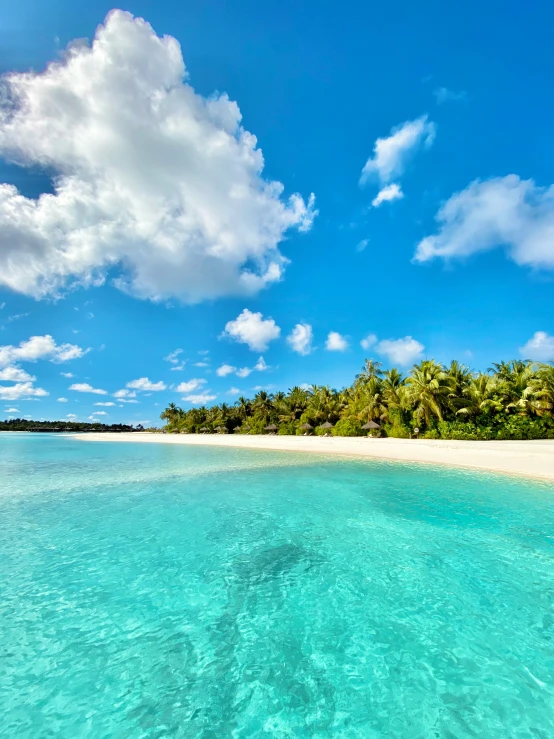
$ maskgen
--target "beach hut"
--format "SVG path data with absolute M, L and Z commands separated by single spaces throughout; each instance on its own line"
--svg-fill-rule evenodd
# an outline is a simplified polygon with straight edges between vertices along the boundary
M 273 434 L 278 431 L 278 426 L 275 425 L 275 424 L 271 424 L 265 427 L 266 432 L 267 431 L 271 434 Z
M 378 432 L 377 436 L 380 436 L 380 428 L 381 428 L 379 424 L 372 420 L 371 420 L 362 426 L 362 430 L 365 430 L 370 432 L 374 430 L 377 430 Z M 369 432 L 368 436 L 373 436 L 373 434 Z
M 313 430 L 313 426 L 312 425 L 308 423 L 305 423 L 298 428 L 306 433 L 303 434 L 305 435 L 309 434 L 309 432 Z
M 199 429 L 200 433 L 206 433 L 210 431 L 210 429 L 206 427 L 203 427 Z
M 328 433 L 330 429 L 332 429 L 334 425 L 327 421 L 319 427 L 326 430 L 326 433 L 325 436 L 331 435 Z

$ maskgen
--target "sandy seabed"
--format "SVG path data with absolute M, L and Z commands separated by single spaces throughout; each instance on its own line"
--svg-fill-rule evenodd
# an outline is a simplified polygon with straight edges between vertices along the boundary
M 485 441 L 411 440 L 387 438 L 383 439 L 370 438 L 320 437 L 252 435 L 184 435 L 139 432 L 135 433 L 80 433 L 76 438 L 88 441 L 154 443 L 231 447 L 278 451 L 288 451 L 344 455 L 393 461 L 440 464 L 519 475 L 554 481 L 554 440 L 512 441 Z

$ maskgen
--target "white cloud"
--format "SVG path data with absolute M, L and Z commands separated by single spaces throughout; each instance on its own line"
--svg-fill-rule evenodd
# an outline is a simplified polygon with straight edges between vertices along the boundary
M 11 366 L 3 368 L 5 369 L 0 370 L 0 381 L 25 382 L 33 382 L 36 378 L 32 376 L 22 369 L 18 367 Z
M 191 394 L 183 397 L 183 400 L 195 405 L 203 405 L 207 403 L 216 399 L 218 395 L 206 393 L 202 393 L 200 394 Z
M 406 122 L 393 128 L 390 135 L 385 138 L 378 138 L 375 143 L 373 157 L 368 159 L 362 171 L 360 183 L 365 184 L 370 178 L 375 177 L 384 185 L 393 179 L 402 175 L 410 155 L 423 145 L 426 149 L 431 146 L 436 134 L 436 127 L 434 123 L 429 121 L 426 115 L 415 120 Z
M 69 420 L 77 418 L 77 415 L 72 413 L 68 413 L 70 414 L 66 414 L 66 418 L 71 419 Z
M 0 386 L 0 399 L 5 400 L 12 400 L 27 399 L 47 396 L 49 393 L 45 390 L 41 388 L 35 388 L 30 381 L 9 386 Z
M 242 344 L 246 344 L 251 351 L 264 351 L 268 346 L 269 342 L 279 338 L 281 330 L 272 318 L 263 318 L 262 313 L 252 313 L 246 307 L 238 317 L 233 321 L 229 321 L 225 326 L 225 331 L 220 336 L 232 339 Z
M 226 392 L 231 395 L 239 395 L 241 394 L 241 390 L 235 387 L 231 387 L 229 391 Z
M 8 408 L 3 412 L 8 413 L 14 413 L 19 412 L 19 409 L 15 408 Z M 3 304 L 0 308 L 0 310 L 2 306 L 3 308 Z
M 390 202 L 395 200 L 402 199 L 404 195 L 400 187 L 397 183 L 392 183 L 381 189 L 377 195 L 372 201 L 372 206 L 376 208 L 380 206 L 383 202 Z
M 175 389 L 176 392 L 185 393 L 189 393 L 199 388 L 203 385 L 206 384 L 206 380 L 202 378 L 194 378 L 188 381 L 180 383 Z
M 364 239 L 359 242 L 358 243 L 356 247 L 356 252 L 360 253 L 366 249 L 370 241 L 369 239 Z
M 126 399 L 120 398 L 119 401 L 120 403 L 135 404 L 139 404 L 139 401 L 135 399 Z M 120 405 L 120 407 L 124 407 L 122 406 Z
M 170 370 L 173 371 L 181 371 L 184 369 L 186 362 L 186 361 L 181 362 L 181 363 L 171 367 Z
M 168 356 L 164 357 L 164 360 L 173 364 L 178 364 L 181 360 L 178 359 L 178 356 L 183 353 L 183 349 L 179 348 L 169 354 Z
M 465 100 L 467 96 L 466 91 L 461 91 L 457 92 L 450 90 L 445 87 L 438 87 L 433 91 L 433 95 L 435 96 L 437 104 L 442 104 L 449 101 L 458 101 Z
M 298 323 L 293 329 L 291 333 L 286 339 L 292 350 L 301 355 L 306 356 L 312 351 L 313 333 L 312 326 L 307 323 Z
M 147 391 L 153 392 L 154 391 L 162 391 L 167 389 L 167 387 L 163 381 L 156 382 L 156 383 L 151 382 L 147 377 L 143 377 L 127 383 L 126 386 L 127 388 L 144 392 Z
M 339 333 L 334 331 L 330 331 L 328 335 L 325 347 L 327 351 L 337 351 L 341 352 L 345 351 L 348 347 L 348 340 Z
M 68 389 L 74 391 L 84 393 L 88 393 L 102 395 L 106 395 L 108 391 L 92 387 L 89 383 L 77 383 L 71 385 Z
M 544 189 L 538 186 L 531 180 L 522 180 L 514 174 L 501 178 L 473 182 L 464 190 L 451 196 L 438 212 L 435 218 L 439 225 L 438 233 L 423 239 L 416 248 L 415 261 L 424 262 L 440 256 L 446 260 L 466 257 L 501 246 L 505 248 L 509 257 L 519 265 L 550 269 L 554 269 L 554 185 Z
M 26 361 L 34 362 L 40 359 L 48 359 L 52 362 L 58 363 L 81 357 L 90 350 L 84 350 L 79 346 L 66 343 L 59 346 L 49 334 L 42 336 L 33 336 L 26 341 L 22 341 L 18 346 L 8 345 L 0 346 L 0 367 Z M 2 225 L 0 216 L 0 245 L 1 243 L 1 233 Z
M 216 370 L 216 374 L 221 377 L 224 377 L 235 372 L 236 372 L 236 367 L 232 366 L 228 364 L 224 364 L 221 366 Z
M 69 372 L 61 372 L 60 375 L 66 378 L 70 379 L 74 377 L 73 373 Z
M 107 412 L 103 411 L 96 411 L 91 414 L 93 416 L 106 416 L 108 415 Z
M 254 313 L 245 308 L 240 315 L 234 320 L 228 322 L 225 327 L 222 337 L 226 337 L 234 340 L 238 342 L 247 344 L 250 349 L 254 351 L 264 351 L 270 342 L 276 339 L 280 336 L 281 329 L 276 324 L 272 318 L 264 319 L 261 312 Z
M 395 340 L 382 340 L 375 346 L 378 353 L 386 356 L 391 363 L 398 364 L 404 366 L 412 363 L 421 356 L 424 350 L 424 345 L 414 339 L 410 336 Z
M 61 397 L 57 399 L 57 402 L 61 402 L 63 403 L 68 402 L 68 399 L 63 397 Z
M 137 392 L 126 389 L 121 389 L 113 393 L 113 397 L 120 399 L 127 398 L 134 398 L 136 397 L 136 393 Z
M 525 358 L 537 361 L 545 362 L 554 360 L 554 336 L 549 335 L 543 331 L 537 331 L 529 341 L 524 346 L 519 349 L 521 355 Z
M 122 275 L 114 282 L 119 288 L 141 298 L 163 299 L 174 295 L 188 302 L 228 295 L 253 294 L 281 277 L 286 260 L 280 253 L 279 244 L 290 229 L 308 231 L 316 214 L 313 194 L 306 203 L 297 193 L 284 200 L 282 184 L 263 179 L 264 160 L 254 135 L 242 128 L 239 107 L 223 93 L 202 97 L 184 80 L 186 73 L 179 43 L 171 36 L 157 37 L 148 22 L 116 9 L 98 29 L 91 47 L 82 42 L 72 44 L 61 59 L 51 64 L 42 72 L 11 73 L 4 78 L 6 93 L 0 100 L 0 156 L 53 172 L 54 193 L 33 199 L 23 196 L 14 185 L 0 184 L 0 284 L 36 298 L 58 294 L 70 283 L 101 285 L 110 269 L 121 267 Z
M 210 350 L 199 350 L 198 353 L 199 354 L 203 356 L 205 356 L 209 354 L 210 352 Z
M 115 406 L 115 403 L 110 401 L 106 402 L 98 402 L 94 403 L 94 407 L 95 406 L 111 407 Z
M 247 377 L 254 371 L 265 371 L 269 369 L 269 366 L 261 355 L 258 360 L 254 366 L 250 368 L 246 367 L 240 369 L 236 371 L 236 375 L 241 378 Z
M 194 365 L 195 367 L 206 368 L 210 366 L 210 363 L 205 361 L 195 362 Z
M 367 350 L 376 344 L 377 340 L 377 336 L 374 334 L 369 334 L 360 341 L 360 344 L 364 350 Z

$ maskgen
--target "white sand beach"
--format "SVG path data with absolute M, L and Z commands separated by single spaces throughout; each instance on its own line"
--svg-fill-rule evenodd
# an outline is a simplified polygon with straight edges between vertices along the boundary
M 333 437 L 329 438 L 319 437 L 224 435 L 176 435 L 145 433 L 81 433 L 75 438 L 91 441 L 104 441 L 218 446 L 280 451 L 289 451 L 343 455 L 406 462 L 440 464 L 519 475 L 554 481 L 554 440 L 522 441 L 476 441 L 381 439 Z

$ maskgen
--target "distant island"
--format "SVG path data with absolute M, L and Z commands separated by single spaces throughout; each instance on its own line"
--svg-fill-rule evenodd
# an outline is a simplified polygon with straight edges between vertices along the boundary
M 100 423 L 92 423 L 68 421 L 38 421 L 16 418 L 3 421 L 0 421 L 0 431 L 48 432 L 125 432 L 144 431 L 143 426 L 139 424 L 136 428 L 131 425 L 121 424 L 113 424 L 109 425 Z
M 294 387 L 285 392 L 269 393 L 261 389 L 251 400 L 241 395 L 234 405 L 223 404 L 184 410 L 171 402 L 159 417 L 166 422 L 165 431 L 173 433 L 239 433 L 250 434 L 275 433 L 283 435 L 330 434 L 337 436 L 358 436 L 367 435 L 412 438 L 471 440 L 498 440 L 554 439 L 554 365 L 517 360 L 495 364 L 485 373 L 476 373 L 460 362 L 452 361 L 448 367 L 430 359 L 420 362 L 405 376 L 395 368 L 383 371 L 379 362 L 366 358 L 363 368 L 350 386 L 338 391 L 327 386 Z

